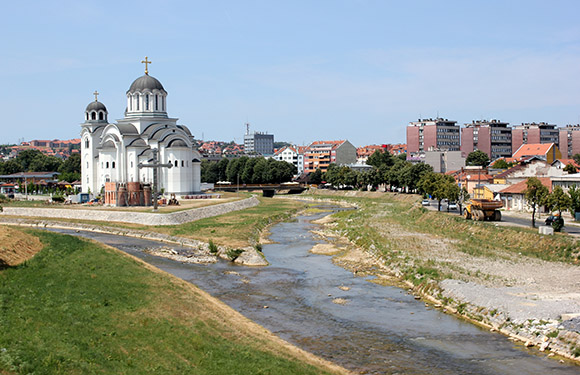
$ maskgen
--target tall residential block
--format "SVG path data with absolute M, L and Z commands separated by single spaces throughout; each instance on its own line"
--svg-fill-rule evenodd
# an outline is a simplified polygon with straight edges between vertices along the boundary
M 477 120 L 465 125 L 461 132 L 461 150 L 464 158 L 470 153 L 477 150 L 484 152 L 493 160 L 503 157 L 511 157 L 512 153 L 512 130 L 507 122 L 502 122 L 498 120 Z
M 543 122 L 538 123 L 523 123 L 519 125 L 512 126 L 512 149 L 514 152 L 519 149 L 522 144 L 540 144 L 555 143 L 559 148 L 560 132 L 556 125 Z
M 573 155 L 580 153 L 580 123 L 575 125 L 567 125 L 564 127 L 559 129 L 559 148 L 562 154 L 562 157 L 569 159 L 573 157 Z
M 410 122 L 407 128 L 407 151 L 408 155 L 424 154 L 425 151 L 460 151 L 460 128 L 455 121 L 451 121 L 447 119 L 439 118 L 433 119 L 420 119 L 415 122 Z

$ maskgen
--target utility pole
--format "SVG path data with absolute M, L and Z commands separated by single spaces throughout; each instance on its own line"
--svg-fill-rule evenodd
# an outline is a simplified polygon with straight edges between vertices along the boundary
M 159 168 L 164 167 L 168 168 L 172 168 L 173 165 L 170 163 L 163 164 L 159 163 L 158 158 L 158 149 L 152 149 L 153 157 L 149 164 L 139 163 L 137 168 L 153 168 L 153 210 L 155 213 L 158 209 L 158 176 Z

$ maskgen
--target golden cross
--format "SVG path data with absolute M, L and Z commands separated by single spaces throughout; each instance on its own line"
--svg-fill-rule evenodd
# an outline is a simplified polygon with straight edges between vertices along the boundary
M 148 62 L 148 58 L 146 55 L 145 60 L 143 60 L 140 62 L 145 64 L 145 74 L 148 75 L 148 64 L 150 64 L 153 62 L 149 61 Z
M 99 95 L 98 91 L 94 90 L 96 91 L 92 94 L 95 96 L 95 102 L 98 101 L 98 95 Z

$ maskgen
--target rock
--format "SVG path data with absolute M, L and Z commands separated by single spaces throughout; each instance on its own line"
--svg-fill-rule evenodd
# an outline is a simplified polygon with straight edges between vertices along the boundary
M 539 350 L 542 352 L 549 348 L 549 342 L 544 342 L 540 345 Z
M 535 345 L 529 340 L 527 341 L 526 341 L 524 345 L 527 347 L 531 347 Z
M 264 309 L 268 309 L 270 307 L 266 305 L 263 306 Z

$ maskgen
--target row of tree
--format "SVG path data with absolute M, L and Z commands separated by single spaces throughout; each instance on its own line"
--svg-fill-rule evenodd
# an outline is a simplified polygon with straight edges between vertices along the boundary
M 81 179 L 81 156 L 77 153 L 72 154 L 70 157 L 64 160 L 54 156 L 49 156 L 44 154 L 40 151 L 35 149 L 28 149 L 20 152 L 17 157 L 9 160 L 0 162 L 0 174 L 6 175 L 23 172 L 60 172 L 59 180 L 71 182 Z
M 542 184 L 540 180 L 535 177 L 527 178 L 526 184 L 527 186 L 524 192 L 525 197 L 528 203 L 532 208 L 532 226 L 535 226 L 535 214 L 538 207 L 544 206 L 550 211 L 557 211 L 560 219 L 562 211 L 568 210 L 574 216 L 576 212 L 580 212 L 580 189 L 574 185 L 569 188 L 565 193 L 561 186 L 555 186 L 550 194 L 548 187 Z
M 274 183 L 279 183 L 291 181 L 293 177 L 297 172 L 296 167 L 290 163 L 273 159 L 267 159 L 263 157 L 250 157 L 244 156 L 240 158 L 231 159 L 223 158 L 219 162 L 203 160 L 201 164 L 201 178 L 203 182 L 215 183 L 219 181 L 227 181 L 232 183 L 249 184 Z

